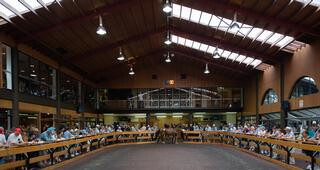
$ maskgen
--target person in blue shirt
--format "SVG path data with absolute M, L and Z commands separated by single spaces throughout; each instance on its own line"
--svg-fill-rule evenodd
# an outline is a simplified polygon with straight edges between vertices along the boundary
M 52 142 L 56 140 L 55 133 L 55 128 L 53 127 L 49 127 L 51 128 L 48 128 L 45 132 L 41 133 L 40 138 L 42 141 L 48 142 Z
M 67 127 L 64 132 L 62 137 L 66 139 L 70 139 L 70 138 L 74 137 L 71 133 L 68 127 Z

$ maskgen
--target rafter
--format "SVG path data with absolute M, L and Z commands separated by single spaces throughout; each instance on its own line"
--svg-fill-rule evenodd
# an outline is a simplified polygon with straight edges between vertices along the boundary
M 136 61 L 130 61 L 126 60 L 125 62 L 120 62 L 109 67 L 96 70 L 97 71 L 92 72 L 87 75 L 89 77 L 102 78 L 104 78 L 105 73 L 112 72 L 113 72 L 117 69 L 122 67 L 120 66 L 125 66 L 131 62 L 137 62 L 142 60 L 146 58 L 146 57 L 163 54 L 165 51 L 165 49 L 161 48 L 153 50 L 152 51 L 145 54 L 139 56 L 134 59 Z
M 121 0 L 123 1 L 118 1 L 110 5 L 111 4 L 105 4 L 107 5 L 92 10 L 88 12 L 84 15 L 82 15 L 65 20 L 57 24 L 49 26 L 43 29 L 32 32 L 32 34 L 36 37 L 38 37 L 42 35 L 45 35 L 51 32 L 57 31 L 63 28 L 74 25 L 81 22 L 94 18 L 100 15 L 106 15 L 118 10 L 122 10 L 127 8 L 131 5 L 138 3 L 140 1 L 145 1 L 143 0 Z M 31 39 L 27 37 L 19 40 L 17 41 L 21 42 L 25 42 L 31 40 Z
M 176 47 L 171 50 L 175 53 L 189 58 L 195 60 L 205 63 L 207 63 L 215 67 L 216 67 L 227 70 L 237 73 L 238 73 L 245 76 L 250 76 L 250 72 L 255 71 L 253 70 L 248 68 L 247 71 L 247 72 L 233 67 L 228 64 L 221 64 L 221 62 L 215 62 L 214 60 L 207 57 L 204 57 L 204 55 L 201 56 L 200 52 L 192 52 L 188 50 L 188 51 L 183 50 L 183 48 L 181 47 Z
M 103 52 L 116 48 L 118 48 L 125 45 L 125 44 L 129 44 L 136 41 L 140 41 L 146 38 L 156 34 L 163 33 L 165 30 L 166 32 L 166 27 L 164 26 L 161 27 L 151 31 L 144 32 L 144 33 L 132 36 L 129 37 L 112 43 L 104 45 L 100 47 L 92 49 L 84 53 L 85 54 L 77 55 L 73 56 L 67 59 L 68 60 L 70 61 L 75 60 L 80 63 L 85 62 L 91 59 L 92 59 L 92 57 Z
M 217 45 L 225 50 L 233 51 L 243 55 L 250 56 L 261 59 L 263 61 L 271 61 L 270 65 L 271 64 L 278 63 L 278 61 L 271 56 L 256 52 L 255 51 L 247 50 L 243 48 L 236 45 L 230 43 L 226 41 L 209 36 L 202 35 L 194 33 L 195 32 L 186 31 L 176 27 L 172 27 L 170 30 L 173 34 L 186 38 L 192 39 L 192 40 L 207 44 L 213 46 L 217 46 Z
M 246 17 L 253 18 L 258 20 L 262 20 L 271 24 L 285 28 L 289 30 L 293 30 L 293 31 L 306 33 L 311 35 L 320 37 L 320 33 L 318 32 L 313 31 L 309 29 L 311 27 L 304 25 L 302 25 L 299 23 L 290 22 L 290 21 L 277 18 L 254 11 L 251 9 L 244 8 L 236 5 L 227 4 L 223 1 L 219 0 L 196 0 L 198 1 L 190 0 L 173 0 L 173 2 L 174 2 L 198 9 L 200 9 L 203 11 L 211 13 L 215 13 L 216 12 L 212 9 L 218 9 L 226 11 L 237 12 L 238 15 L 241 15 Z
M 260 53 L 248 50 L 243 49 L 243 48 L 225 41 L 215 38 L 207 36 L 196 34 L 192 32 L 187 31 L 180 29 L 181 28 L 171 26 L 170 29 L 171 33 L 187 38 L 188 38 L 204 43 L 215 46 L 218 45 L 226 50 L 237 52 L 241 54 L 249 56 L 253 56 L 269 63 L 270 64 L 279 63 L 276 59 L 271 56 L 270 56 Z M 129 44 L 136 41 L 140 41 L 151 36 L 155 34 L 163 33 L 167 30 L 165 26 L 164 26 L 151 31 L 150 31 L 140 34 L 123 39 L 113 43 L 107 44 L 97 48 L 92 49 L 88 51 L 81 55 L 76 55 L 69 58 L 67 60 L 71 61 L 76 59 L 78 63 L 82 63 L 86 62 L 91 59 L 98 54 L 102 53 L 115 48 L 118 48 L 127 44 Z

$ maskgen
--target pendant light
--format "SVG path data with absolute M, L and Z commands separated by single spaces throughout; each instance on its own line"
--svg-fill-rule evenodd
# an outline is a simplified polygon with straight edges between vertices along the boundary
M 168 53 L 165 60 L 166 63 L 170 63 L 171 62 L 170 53 L 168 51 Z
M 105 35 L 106 34 L 106 30 L 103 25 L 103 23 L 101 15 L 99 17 L 99 25 L 96 31 L 97 34 L 100 35 Z
M 218 47 L 217 46 L 213 53 L 213 58 L 217 59 L 221 57 L 218 51 Z
M 126 58 L 125 57 L 122 52 L 122 48 L 120 46 L 119 57 L 118 55 L 117 60 L 122 61 Z
M 205 70 L 204 69 L 204 74 L 209 74 L 210 72 L 209 68 L 208 67 L 208 63 L 206 63 Z
M 129 75 L 134 75 L 136 73 L 133 71 L 133 67 L 131 66 L 129 71 Z
M 167 45 L 170 45 L 172 43 L 170 39 L 170 34 L 168 30 L 166 40 L 163 42 Z
M 172 7 L 169 1 L 170 0 L 166 0 L 166 2 L 163 7 L 163 11 L 166 13 L 170 13 L 172 11 Z
M 237 14 L 235 11 L 234 16 L 234 18 L 232 24 L 231 23 L 230 28 L 236 30 L 237 32 L 240 28 L 240 26 L 237 22 Z

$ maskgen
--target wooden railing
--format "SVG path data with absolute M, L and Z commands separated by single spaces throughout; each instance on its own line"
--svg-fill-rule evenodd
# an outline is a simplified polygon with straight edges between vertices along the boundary
M 270 157 L 272 160 L 275 153 L 285 158 L 285 161 L 288 165 L 290 162 L 290 157 L 294 158 L 297 160 L 308 161 L 311 165 L 311 169 L 314 169 L 315 165 L 320 165 L 320 159 L 316 159 L 317 154 L 320 150 L 320 146 L 317 141 L 290 140 L 284 139 L 280 139 L 268 137 L 261 137 L 253 135 L 241 134 L 233 133 L 222 131 L 184 131 L 185 140 L 190 143 L 215 143 L 231 145 L 232 146 L 254 152 L 261 155 Z M 299 153 L 293 152 L 292 153 L 293 149 L 305 150 L 306 151 L 311 151 L 311 154 L 309 156 L 303 153 Z M 261 151 L 267 151 L 269 154 L 261 154 Z M 301 168 L 300 166 L 296 168 Z
M 54 142 L 48 143 L 26 143 L 16 146 L 11 146 L 7 148 L 0 148 L 0 157 L 10 157 L 14 156 L 17 158 L 16 161 L 7 162 L 3 164 L 0 164 L 0 169 L 11 169 L 19 167 L 25 167 L 27 170 L 31 164 L 47 160 L 50 160 L 51 165 L 54 164 L 55 158 L 60 156 L 67 155 L 70 159 L 73 151 L 78 151 L 81 153 L 87 152 L 87 147 L 89 152 L 100 147 L 112 144 L 121 143 L 125 143 L 143 141 L 154 141 L 154 132 L 146 131 L 144 132 L 116 132 L 103 134 L 92 136 L 82 136 L 66 140 L 59 140 Z M 38 152 L 40 156 L 32 157 L 32 152 Z
M 146 132 L 116 132 L 103 134 L 92 136 L 85 136 L 74 138 L 67 140 L 62 140 L 51 143 L 28 143 L 18 146 L 14 146 L 7 148 L 0 148 L 0 157 L 5 157 L 16 156 L 17 160 L 13 162 L 7 162 L 3 164 L 0 164 L 0 169 L 11 169 L 21 167 L 29 168 L 31 164 L 37 163 L 42 161 L 49 160 L 50 164 L 54 164 L 55 158 L 66 155 L 71 159 L 72 151 L 76 151 L 83 154 L 108 145 L 112 145 L 120 143 L 133 143 L 142 142 L 155 143 L 155 132 L 144 131 Z M 208 132 L 200 131 L 183 131 L 183 143 L 192 143 L 207 144 L 214 143 L 236 147 L 242 150 L 251 151 L 256 154 L 261 155 L 261 151 L 267 151 L 269 154 L 261 156 L 272 158 L 275 153 L 286 158 L 286 163 L 289 163 L 289 158 L 292 157 L 296 159 L 310 162 L 313 169 L 315 164 L 320 164 L 320 159 L 316 159 L 316 153 L 320 151 L 320 147 L 317 143 L 310 141 L 288 140 L 254 136 L 252 135 L 238 134 L 221 131 L 212 131 Z M 297 153 L 291 152 L 293 148 L 305 150 L 314 152 L 308 156 L 302 153 Z M 32 152 L 37 152 L 39 156 L 32 156 Z

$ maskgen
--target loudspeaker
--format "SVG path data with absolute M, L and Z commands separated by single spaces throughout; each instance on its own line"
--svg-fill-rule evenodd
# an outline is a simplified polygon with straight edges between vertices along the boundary
M 181 74 L 180 77 L 182 79 L 187 79 L 187 75 L 185 74 Z
M 157 79 L 157 75 L 156 74 L 152 74 L 152 79 L 155 79 L 153 80 Z
M 290 102 L 286 100 L 282 102 L 282 109 L 285 111 L 289 111 L 290 109 Z

